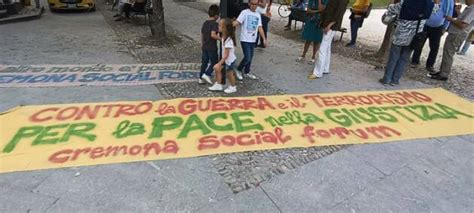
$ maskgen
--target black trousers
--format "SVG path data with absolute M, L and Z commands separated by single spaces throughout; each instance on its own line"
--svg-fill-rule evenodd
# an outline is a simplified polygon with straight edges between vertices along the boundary
M 433 67 L 436 61 L 437 55 L 439 50 L 441 38 L 442 36 L 443 26 L 437 27 L 430 27 L 425 25 L 424 30 L 427 34 L 426 38 L 429 39 L 430 52 L 429 53 L 426 63 L 426 67 Z M 415 49 L 413 53 L 412 60 L 411 62 L 414 64 L 419 64 L 420 62 L 420 58 L 422 51 L 422 49 L 426 41 L 426 39 L 422 41 L 423 45 L 420 45 L 421 49 Z
M 130 4 L 124 4 L 123 10 L 126 18 L 129 18 L 130 14 L 130 12 L 134 11 L 138 12 L 143 11 L 145 11 L 145 2 L 141 2 L 139 3 L 135 3 L 132 8 L 132 5 Z

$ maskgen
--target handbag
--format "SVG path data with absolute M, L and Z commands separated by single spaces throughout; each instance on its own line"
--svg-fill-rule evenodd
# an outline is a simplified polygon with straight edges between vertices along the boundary
M 423 14 L 420 14 L 419 18 L 418 19 L 416 30 L 416 33 L 413 38 L 410 44 L 410 49 L 413 50 L 418 49 L 422 49 L 424 44 L 425 39 L 426 41 L 427 34 L 425 31 L 419 32 L 418 33 L 420 27 L 421 19 L 423 18 Z
M 397 18 L 397 15 L 393 14 L 389 14 L 388 10 L 383 14 L 381 19 L 383 24 L 388 25 L 392 24 L 393 23 L 394 23 Z

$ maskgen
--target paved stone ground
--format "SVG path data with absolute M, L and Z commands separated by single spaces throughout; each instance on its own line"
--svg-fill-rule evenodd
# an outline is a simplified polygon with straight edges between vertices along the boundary
M 108 165 L 4 174 L 0 176 L 0 212 L 23 212 L 27 211 L 56 212 L 74 211 L 137 212 L 149 211 L 164 212 L 344 212 L 377 212 L 384 211 L 407 212 L 472 212 L 474 208 L 473 180 L 474 140 L 472 135 L 444 138 L 434 138 L 402 142 L 371 145 L 356 145 L 325 152 L 319 155 L 320 148 L 254 152 L 184 159 Z M 168 47 L 143 47 L 136 51 L 136 43 L 126 43 L 124 38 L 141 39 L 127 36 L 118 28 L 109 26 L 108 11 L 103 11 L 105 19 L 99 13 L 77 14 L 47 14 L 40 20 L 10 25 L 0 26 L 0 37 L 9 39 L 1 41 L 0 63 L 14 64 L 75 63 L 132 63 L 137 60 L 150 62 Z M 269 48 L 257 51 L 253 70 L 260 78 L 254 81 L 244 81 L 238 95 L 332 92 L 430 87 L 425 84 L 408 79 L 399 88 L 385 87 L 375 82 L 382 74 L 365 63 L 334 55 L 331 74 L 316 81 L 306 80 L 306 76 L 312 66 L 293 62 L 302 45 L 300 42 L 271 34 L 272 42 Z M 100 101 L 158 99 L 187 96 L 192 97 L 222 95 L 207 92 L 204 88 L 188 83 L 133 87 L 78 87 L 55 89 L 42 88 L 0 89 L 0 111 L 19 104 L 38 104 Z M 164 0 L 165 8 L 175 13 L 166 13 L 167 24 L 174 27 L 172 35 L 177 40 L 169 62 L 186 57 L 198 57 L 180 55 L 179 50 L 188 51 L 186 45 L 192 44 L 199 33 L 200 24 L 207 14 L 177 4 L 169 0 Z M 296 162 L 294 168 L 280 169 L 287 161 Z M 232 178 L 236 178 L 237 184 L 232 184 Z M 239 193 L 232 193 L 251 187 Z M 129 50 L 137 59 L 128 54 Z

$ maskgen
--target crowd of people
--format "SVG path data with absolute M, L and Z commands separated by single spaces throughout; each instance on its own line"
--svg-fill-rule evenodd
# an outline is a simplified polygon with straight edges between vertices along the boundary
M 403 0 L 397 3 L 392 4 L 388 7 L 387 14 L 395 16 L 395 31 L 392 37 L 392 43 L 390 51 L 388 63 L 383 78 L 379 80 L 383 84 L 397 85 L 406 69 L 412 54 L 411 67 L 417 67 L 418 66 L 422 49 L 427 39 L 429 40 L 430 52 L 426 62 L 427 76 L 432 79 L 443 81 L 447 81 L 452 68 L 453 60 L 456 50 L 459 50 L 463 42 L 472 30 L 474 25 L 474 0 L 465 0 L 466 8 L 461 12 L 460 7 L 456 7 L 455 0 Z M 444 45 L 441 65 L 439 71 L 434 68 L 442 35 L 446 32 L 448 32 Z
M 461 13 L 460 2 L 453 0 L 395 0 L 388 8 L 385 15 L 393 17 L 388 26 L 395 26 L 391 39 L 391 45 L 387 64 L 384 75 L 379 82 L 385 85 L 398 85 L 403 74 L 407 68 L 411 57 L 411 67 L 417 67 L 420 62 L 420 57 L 425 41 L 429 40 L 430 53 L 426 62 L 427 76 L 433 79 L 445 81 L 449 76 L 456 51 L 460 54 L 465 54 L 472 41 L 472 31 L 474 24 L 474 0 L 465 0 L 466 8 Z M 271 0 L 250 0 L 240 5 L 231 7 L 240 9 L 227 11 L 228 18 L 219 19 L 219 6 L 213 4 L 209 9 L 209 19 L 204 22 L 201 32 L 202 36 L 202 65 L 199 82 L 213 84 L 208 90 L 230 93 L 237 92 L 235 81 L 246 78 L 257 79 L 251 71 L 252 60 L 255 48 L 264 48 L 268 45 L 267 38 L 268 24 L 271 19 Z M 295 0 L 292 7 L 306 10 L 306 19 L 302 34 L 305 43 L 302 54 L 298 57 L 296 61 L 304 61 L 309 47 L 312 46 L 312 55 L 308 62 L 315 65 L 313 71 L 307 76 L 310 80 L 321 78 L 330 71 L 331 47 L 336 31 L 340 31 L 343 17 L 349 2 L 348 0 L 308 0 L 307 7 L 304 0 Z M 370 0 L 356 0 L 352 6 L 350 18 L 351 24 L 351 39 L 346 47 L 355 47 L 359 28 L 363 25 L 364 19 L 368 17 L 372 6 Z M 446 31 L 448 34 L 444 46 L 441 66 L 439 70 L 434 69 L 442 36 Z M 237 45 L 235 33 L 237 27 L 240 27 L 240 44 L 244 56 L 237 67 L 235 51 Z M 218 60 L 218 53 L 217 41 L 221 42 L 222 58 Z M 288 29 L 293 17 L 290 13 L 289 22 L 284 28 Z M 230 85 L 225 89 L 226 78 Z M 215 82 L 210 78 L 215 73 Z

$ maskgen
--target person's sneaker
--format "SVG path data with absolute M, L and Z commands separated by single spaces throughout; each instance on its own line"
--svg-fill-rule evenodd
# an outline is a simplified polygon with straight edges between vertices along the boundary
M 208 75 L 204 74 L 203 74 L 201 78 L 203 80 L 209 84 L 212 84 L 212 81 Z
M 299 62 L 304 61 L 304 57 L 301 57 L 301 56 L 297 58 L 296 61 L 297 62 Z
M 441 76 L 439 73 L 434 74 L 436 75 L 431 75 L 431 76 L 430 78 L 435 80 L 446 81 L 449 79 L 446 77 Z
M 418 68 L 418 64 L 414 63 L 410 63 L 410 67 L 415 69 Z
M 254 80 L 257 79 L 257 76 L 253 75 L 255 74 L 249 73 L 244 75 L 246 76 L 245 77 L 247 78 L 254 79 Z
M 115 18 L 120 16 L 120 14 L 115 14 L 113 17 Z
M 344 46 L 349 47 L 355 47 L 355 43 L 349 42 L 351 43 L 349 43 Z
M 439 73 L 441 72 L 431 71 L 433 72 L 428 72 L 427 75 L 427 77 L 431 78 L 433 76 L 441 74 Z
M 398 86 L 399 84 L 399 82 L 392 82 L 391 81 L 390 86 Z
M 200 78 L 198 80 L 198 84 L 205 84 L 206 82 Z
M 312 65 L 315 64 L 315 59 L 310 59 L 308 62 L 308 64 Z
M 223 85 L 216 82 L 215 84 L 214 82 L 214 85 L 208 88 L 209 90 L 214 91 L 222 91 L 223 89 Z
M 113 21 L 117 21 L 115 22 L 121 21 L 125 19 L 122 17 L 119 17 Z
M 385 86 L 385 85 L 389 85 L 389 83 L 388 82 L 384 82 L 384 80 L 383 79 L 379 79 L 379 83 L 380 83 Z
M 229 86 L 228 88 L 223 91 L 228 94 L 237 92 L 237 87 L 235 86 Z
M 237 71 L 235 71 L 236 77 L 237 79 L 241 81 L 243 80 L 243 78 L 242 71 L 235 70 Z

